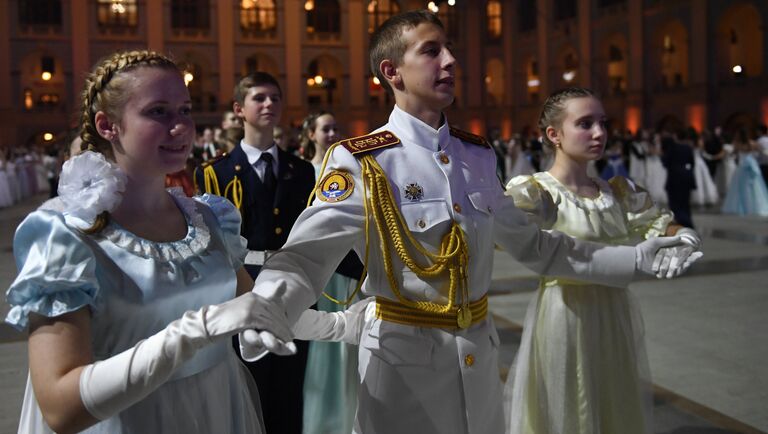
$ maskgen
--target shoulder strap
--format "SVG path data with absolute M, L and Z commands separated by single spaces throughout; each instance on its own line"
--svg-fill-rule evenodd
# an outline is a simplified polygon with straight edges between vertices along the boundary
M 463 141 L 488 148 L 492 147 L 490 145 L 484 137 L 459 129 L 455 127 L 451 126 L 450 129 L 450 134 L 453 136 L 458 138 Z
M 400 143 L 400 139 L 393 133 L 389 131 L 380 131 L 382 132 L 373 133 L 361 136 L 343 140 L 338 143 L 348 150 L 352 154 L 359 158 L 371 151 L 388 147 L 393 146 Z

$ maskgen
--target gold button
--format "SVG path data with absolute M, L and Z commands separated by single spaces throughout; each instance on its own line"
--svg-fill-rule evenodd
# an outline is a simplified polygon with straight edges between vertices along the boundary
M 425 221 L 422 219 L 418 219 L 417 224 L 420 228 L 424 228 L 426 225 Z
M 280 208 L 274 208 L 273 210 L 273 214 L 275 215 L 279 215 L 280 210 L 278 209 Z
M 282 232 L 283 231 L 281 227 L 276 227 L 275 230 L 275 234 L 280 235 Z
M 448 164 L 450 161 L 448 156 L 444 153 L 440 153 L 439 158 L 442 164 Z
M 241 170 L 241 166 L 239 165 L 235 165 L 234 167 L 235 171 L 239 171 Z
M 461 213 L 462 208 L 461 207 L 458 203 L 454 203 L 453 208 L 455 212 L 460 213 Z
M 475 360 L 473 355 L 471 354 L 467 354 L 469 355 L 466 355 L 464 360 L 467 367 L 472 367 L 474 363 Z

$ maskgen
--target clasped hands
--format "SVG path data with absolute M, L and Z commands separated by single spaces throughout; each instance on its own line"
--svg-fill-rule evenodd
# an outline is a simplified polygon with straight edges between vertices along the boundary
M 672 237 L 650 238 L 637 246 L 637 268 L 645 273 L 654 275 L 658 278 L 673 278 L 685 273 L 691 265 L 704 255 L 700 250 L 701 244 L 701 239 L 695 231 L 689 228 L 682 228 Z

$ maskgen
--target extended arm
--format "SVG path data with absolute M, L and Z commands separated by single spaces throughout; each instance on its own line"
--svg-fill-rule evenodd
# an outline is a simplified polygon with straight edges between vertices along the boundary
M 145 397 L 165 382 L 183 362 L 192 357 L 200 348 L 246 329 L 270 329 L 280 340 L 289 341 L 291 337 L 283 312 L 273 303 L 249 292 L 223 304 L 202 307 L 199 311 L 189 311 L 159 332 L 139 342 L 135 346 L 104 360 L 94 361 L 90 349 L 90 317 L 86 308 L 54 318 L 31 315 L 30 354 L 30 368 L 33 386 L 46 422 L 57 432 L 76 432 L 122 411 Z

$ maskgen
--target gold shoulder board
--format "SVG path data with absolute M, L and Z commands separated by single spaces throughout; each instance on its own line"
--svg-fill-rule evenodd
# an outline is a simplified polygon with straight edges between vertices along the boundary
M 455 127 L 451 126 L 450 129 L 450 134 L 453 136 L 458 138 L 463 141 L 468 142 L 473 144 L 490 148 L 490 145 L 484 137 L 459 129 Z
M 351 153 L 354 155 L 360 155 L 375 150 L 395 145 L 400 143 L 400 139 L 390 131 L 383 131 L 366 135 L 343 140 L 338 143 L 344 147 Z
M 213 164 L 217 162 L 222 159 L 228 155 L 229 154 L 225 152 L 225 153 L 212 159 L 210 159 L 204 162 L 200 165 L 204 168 Z

